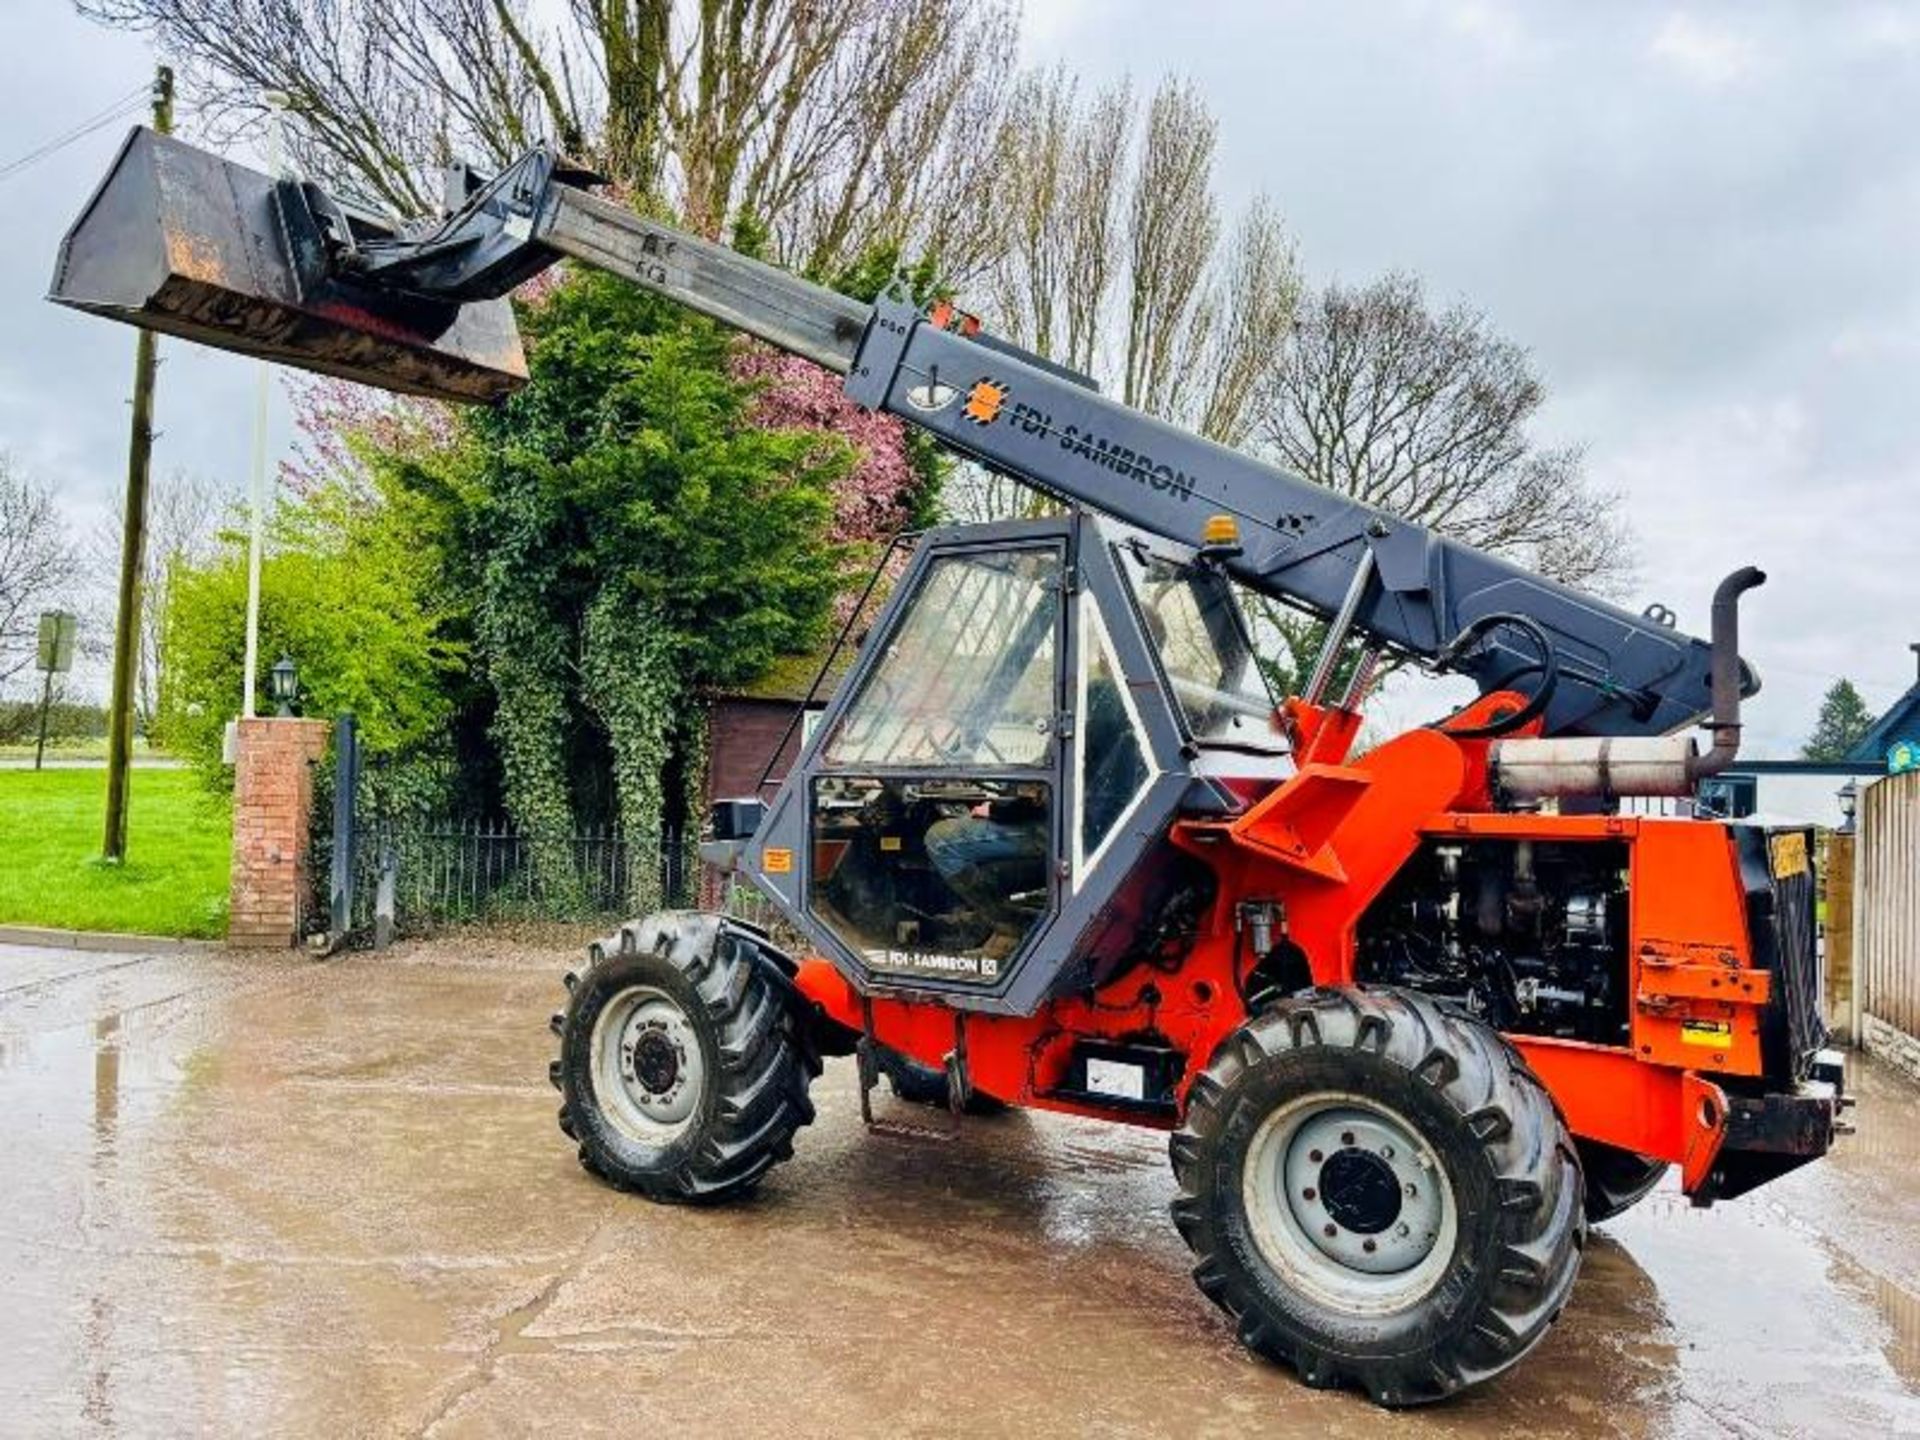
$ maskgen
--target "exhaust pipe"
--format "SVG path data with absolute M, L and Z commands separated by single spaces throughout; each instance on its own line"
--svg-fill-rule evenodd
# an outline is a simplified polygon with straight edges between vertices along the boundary
M 1738 604 L 1741 594 L 1765 582 L 1764 573 L 1746 566 L 1723 579 L 1713 598 L 1709 671 L 1711 748 L 1702 754 L 1692 736 L 1523 738 L 1497 741 L 1488 752 L 1489 779 L 1500 801 L 1511 804 L 1577 797 L 1647 796 L 1681 798 L 1693 795 L 1700 780 L 1725 770 L 1739 752 L 1741 699 L 1758 691 L 1758 679 L 1738 654 Z
M 1765 573 L 1748 565 L 1728 575 L 1716 589 L 1712 603 L 1710 669 L 1711 717 L 1706 726 L 1712 736 L 1711 748 L 1690 760 L 1688 767 L 1689 780 L 1696 781 L 1724 771 L 1738 755 L 1742 727 L 1741 708 L 1742 696 L 1758 689 L 1738 654 L 1738 611 L 1740 596 L 1766 582 Z

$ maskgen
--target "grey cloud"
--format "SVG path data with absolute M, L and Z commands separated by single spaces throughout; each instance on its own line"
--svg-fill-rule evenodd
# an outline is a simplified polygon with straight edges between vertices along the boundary
M 1920 12 L 1897 6 L 1405 3 L 1344 6 L 1252 0 L 1172 7 L 1149 0 L 1030 0 L 1029 59 L 1068 61 L 1092 79 L 1179 71 L 1196 79 L 1220 115 L 1221 183 L 1232 201 L 1264 188 L 1283 205 L 1314 276 L 1360 279 L 1394 267 L 1420 272 L 1436 297 L 1465 297 L 1536 354 L 1553 394 L 1542 429 L 1550 439 L 1583 441 L 1596 479 L 1619 488 L 1641 541 L 1643 589 L 1699 626 L 1717 574 L 1751 559 L 1775 577 L 1753 600 L 1749 650 L 1769 679 L 1753 717 L 1756 742 L 1780 754 L 1804 734 L 1828 677 L 1850 673 L 1882 704 L 1912 675 L 1907 643 L 1920 636 L 1920 407 L 1914 403 L 1920 355 Z M 59 235 L 113 148 L 101 135 L 0 188 L 10 223 L 0 231 L 0 442 L 68 491 L 78 513 L 98 509 L 120 481 L 131 332 L 51 307 L 40 300 Z M 15 0 L 0 10 L 0 157 L 10 156 L 141 82 L 152 62 L 141 42 L 81 23 L 58 0 Z M 188 466 L 240 485 L 246 473 L 253 371 L 243 360 L 166 345 L 158 467 Z

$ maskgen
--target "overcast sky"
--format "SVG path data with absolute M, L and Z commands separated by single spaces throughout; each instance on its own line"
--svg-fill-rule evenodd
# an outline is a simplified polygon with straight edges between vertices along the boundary
M 1638 605 L 1658 599 L 1704 634 L 1710 593 L 1721 574 L 1751 561 L 1772 577 L 1749 601 L 1745 649 L 1767 684 L 1750 713 L 1749 754 L 1792 754 L 1833 676 L 1850 675 L 1877 709 L 1912 682 L 1920 605 L 1920 5 L 1776 4 L 1324 3 L 1029 0 L 1025 50 L 1033 61 L 1063 60 L 1094 82 L 1128 73 L 1144 88 L 1169 70 L 1195 79 L 1220 118 L 1219 181 L 1230 206 L 1264 189 L 1286 213 L 1310 279 L 1362 281 L 1390 268 L 1418 272 L 1436 300 L 1466 299 L 1533 352 L 1550 391 L 1540 438 L 1585 445 L 1592 478 L 1621 492 L 1639 545 Z M 132 332 L 42 302 L 58 238 L 117 143 L 118 127 L 0 184 L 0 446 L 70 497 L 77 524 L 89 524 L 122 479 Z M 0 164 L 117 99 L 149 75 L 153 58 L 140 41 L 79 22 L 59 0 L 8 0 L 0 9 Z M 241 359 L 164 341 L 156 471 L 185 467 L 243 486 L 249 448 L 253 368 Z

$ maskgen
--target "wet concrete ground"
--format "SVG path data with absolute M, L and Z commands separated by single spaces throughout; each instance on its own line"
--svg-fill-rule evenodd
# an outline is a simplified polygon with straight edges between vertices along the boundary
M 1165 1214 L 1172 1189 L 1159 1136 L 1035 1115 L 970 1122 L 958 1139 L 938 1138 L 944 1117 L 880 1102 L 927 1135 L 865 1135 L 846 1061 L 816 1087 L 821 1117 L 755 1201 L 723 1211 L 666 1210 L 611 1193 L 582 1174 L 554 1124 L 545 1021 L 569 956 L 491 941 L 324 962 L 203 955 L 148 957 L 0 947 L 0 1429 L 9 1434 L 523 1435 L 532 1432 L 673 1435 L 1371 1435 L 1390 1426 L 1360 1397 L 1315 1392 L 1244 1354 L 1187 1277 L 1187 1257 Z M 1870 1068 L 1858 1073 L 1860 1134 L 1836 1157 L 1747 1199 L 1698 1213 L 1667 1192 L 1595 1236 L 1569 1313 L 1519 1370 L 1449 1406 L 1392 1420 L 1407 1435 L 1920 1435 L 1920 1091 Z

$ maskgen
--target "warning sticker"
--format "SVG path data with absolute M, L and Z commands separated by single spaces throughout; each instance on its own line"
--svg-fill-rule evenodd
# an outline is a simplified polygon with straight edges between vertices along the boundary
M 1687 1020 L 1682 1022 L 1681 1040 L 1686 1044 L 1704 1046 L 1723 1050 L 1730 1046 L 1732 1039 L 1731 1023 L 1718 1021 Z
M 1797 831 L 1773 836 L 1771 843 L 1772 870 L 1777 879 L 1808 873 L 1809 865 L 1806 833 Z
M 763 854 L 763 872 L 769 874 L 784 874 L 791 873 L 793 868 L 793 851 L 789 848 L 778 848 L 768 847 Z

